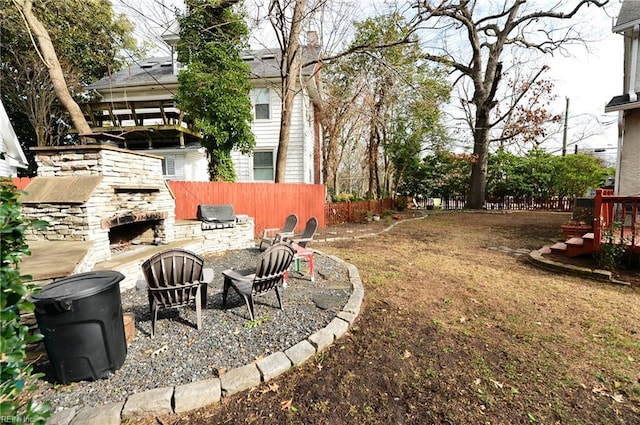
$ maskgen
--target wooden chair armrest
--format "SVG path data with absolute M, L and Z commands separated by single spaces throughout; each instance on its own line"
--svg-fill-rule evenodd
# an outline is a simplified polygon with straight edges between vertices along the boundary
M 267 228 L 263 229 L 263 236 L 266 236 L 270 233 L 276 233 L 281 229 L 279 228 Z
M 279 232 L 275 237 L 275 238 L 274 242 L 278 242 L 285 241 L 295 236 L 294 232 Z
M 232 269 L 227 269 L 222 272 L 222 275 L 226 277 L 224 278 L 229 278 L 236 281 L 240 281 L 244 282 L 251 281 L 254 279 L 255 273 L 246 275 L 239 272 L 239 271 Z

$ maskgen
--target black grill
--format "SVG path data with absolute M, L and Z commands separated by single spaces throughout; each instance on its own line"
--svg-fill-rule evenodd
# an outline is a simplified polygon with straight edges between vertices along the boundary
M 235 227 L 236 221 L 236 216 L 232 204 L 222 204 L 220 205 L 198 205 L 197 217 L 202 223 L 202 229 L 205 230 L 229 228 Z

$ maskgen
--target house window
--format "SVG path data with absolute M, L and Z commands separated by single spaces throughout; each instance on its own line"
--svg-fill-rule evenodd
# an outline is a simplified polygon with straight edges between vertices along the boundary
M 254 111 L 255 115 L 255 119 L 270 119 L 270 92 L 268 88 L 257 88 L 259 89 L 254 89 L 255 101 Z
M 272 151 L 263 151 L 261 152 L 254 152 L 253 165 L 253 172 L 255 181 L 274 181 L 274 157 Z
M 162 164 L 162 169 L 163 175 L 167 177 L 170 176 L 175 176 L 176 174 L 175 161 L 175 156 L 171 155 L 170 155 L 163 157 Z

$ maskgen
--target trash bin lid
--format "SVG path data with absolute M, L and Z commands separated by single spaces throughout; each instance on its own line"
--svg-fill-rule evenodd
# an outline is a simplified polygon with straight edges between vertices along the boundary
M 85 298 L 104 291 L 123 280 L 124 276 L 120 272 L 104 270 L 77 274 L 61 279 L 43 287 L 42 291 L 31 296 L 35 304 L 45 304 L 52 302 L 63 300 L 71 301 Z

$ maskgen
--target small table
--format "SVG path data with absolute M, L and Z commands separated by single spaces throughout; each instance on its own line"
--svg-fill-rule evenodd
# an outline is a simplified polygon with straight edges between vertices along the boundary
M 309 269 L 310 281 L 314 283 L 314 271 L 313 252 L 303 247 L 293 243 L 292 247 L 295 251 L 294 255 L 293 260 L 294 267 L 297 272 L 301 272 L 301 260 L 306 260 L 309 266 L 308 269 Z M 285 279 L 289 277 L 287 275 Z

